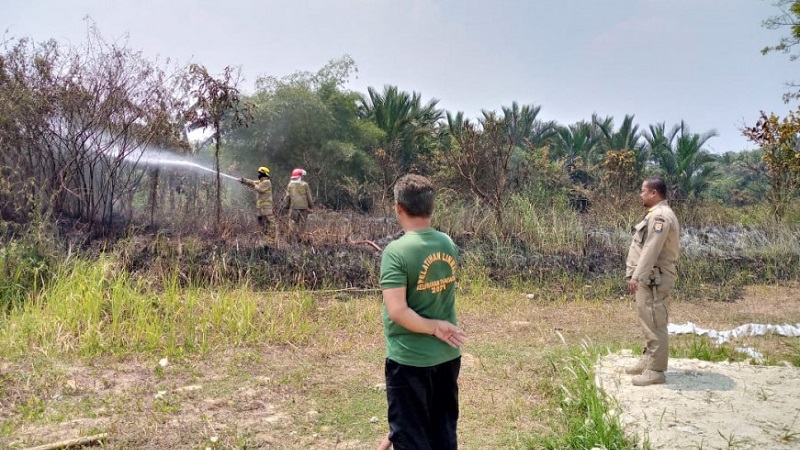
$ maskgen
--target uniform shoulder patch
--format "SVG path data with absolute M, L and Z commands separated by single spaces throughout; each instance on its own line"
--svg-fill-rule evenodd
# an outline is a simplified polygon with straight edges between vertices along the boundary
M 654 232 L 659 233 L 663 231 L 663 229 L 664 221 L 656 221 L 656 222 L 654 225 Z

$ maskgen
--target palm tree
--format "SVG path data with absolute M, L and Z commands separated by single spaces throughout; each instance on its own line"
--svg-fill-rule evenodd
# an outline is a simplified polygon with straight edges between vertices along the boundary
M 593 180 L 591 174 L 595 167 L 591 163 L 595 149 L 598 144 L 597 136 L 591 124 L 583 121 L 570 125 L 557 127 L 553 150 L 551 156 L 563 162 L 564 166 L 569 172 L 570 178 L 573 183 L 578 183 L 586 188 Z
M 595 115 L 593 119 L 599 133 L 599 141 L 597 146 L 600 150 L 594 153 L 603 155 L 603 164 L 605 171 L 603 179 L 605 185 L 611 187 L 616 194 L 620 195 L 635 188 L 640 181 L 644 172 L 648 157 L 647 147 L 642 141 L 638 126 L 633 123 L 634 115 L 626 115 L 619 129 L 615 130 L 613 118 L 608 117 L 600 121 Z
M 503 116 L 503 120 L 507 128 L 509 136 L 514 146 L 523 149 L 532 149 L 541 147 L 552 137 L 556 134 L 554 122 L 543 122 L 537 118 L 541 110 L 541 106 L 531 105 L 523 105 L 521 108 L 515 100 L 510 107 L 502 107 Z M 488 114 L 484 112 L 484 118 Z
M 657 166 L 657 172 L 661 174 L 672 187 L 673 197 L 679 200 L 690 198 L 698 198 L 708 189 L 710 182 L 717 174 L 716 168 L 714 164 L 716 157 L 703 148 L 706 142 L 717 134 L 714 129 L 703 134 L 690 133 L 687 125 L 682 120 L 679 125 L 675 125 L 669 132 L 665 132 L 664 122 L 650 127 L 650 134 L 645 136 L 649 149 Z
M 508 178 L 509 187 L 521 187 L 540 180 L 534 173 L 535 169 L 532 163 L 538 155 L 546 154 L 546 148 L 556 134 L 555 121 L 542 121 L 538 118 L 542 107 L 534 105 L 526 105 L 520 106 L 515 100 L 510 107 L 502 107 L 503 121 L 512 145 L 508 168 Z
M 430 150 L 435 125 L 444 115 L 436 106 L 439 100 L 433 99 L 423 105 L 421 95 L 415 92 L 411 94 L 398 90 L 396 86 L 385 86 L 382 94 L 372 87 L 368 87 L 368 98 L 362 99 L 359 111 L 360 118 L 372 121 L 384 132 L 382 147 L 376 150 L 375 156 L 382 170 L 383 186 L 387 191 L 399 177 L 414 167 L 420 156 Z
M 639 130 L 639 127 L 633 123 L 634 115 L 626 115 L 619 129 L 615 131 L 613 124 L 613 119 L 597 123 L 601 133 L 600 141 L 599 145 L 604 153 L 611 150 L 619 151 L 624 150 L 634 151 L 636 158 L 638 171 L 643 171 L 648 157 L 647 146 L 641 140 L 642 134 Z

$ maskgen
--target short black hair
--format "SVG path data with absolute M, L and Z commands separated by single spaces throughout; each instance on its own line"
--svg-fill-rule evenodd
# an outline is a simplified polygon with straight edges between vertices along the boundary
M 662 178 L 658 177 L 649 177 L 644 180 L 644 182 L 649 188 L 654 190 L 658 192 L 661 197 L 665 199 L 667 198 L 667 187 L 666 183 Z
M 431 217 L 434 206 L 435 190 L 432 183 L 426 177 L 415 174 L 409 174 L 402 177 L 395 183 L 394 192 L 395 202 L 403 207 L 408 215 L 414 217 Z

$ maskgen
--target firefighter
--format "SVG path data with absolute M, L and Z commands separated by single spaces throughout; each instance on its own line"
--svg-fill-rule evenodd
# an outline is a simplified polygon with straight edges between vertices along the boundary
M 257 219 L 260 226 L 268 236 L 272 234 L 273 229 L 275 226 L 275 217 L 273 211 L 272 187 L 270 179 L 270 172 L 269 168 L 265 166 L 260 166 L 257 172 L 259 179 L 255 180 L 244 178 L 240 178 L 239 182 L 253 189 L 256 193 L 256 201 Z
M 286 190 L 286 194 L 284 200 L 284 207 L 290 211 L 291 224 L 290 235 L 299 240 L 303 240 L 305 236 L 306 225 L 309 213 L 313 208 L 313 202 L 310 191 L 310 186 L 301 178 L 306 175 L 306 171 L 301 168 L 297 168 L 292 171 L 290 181 Z

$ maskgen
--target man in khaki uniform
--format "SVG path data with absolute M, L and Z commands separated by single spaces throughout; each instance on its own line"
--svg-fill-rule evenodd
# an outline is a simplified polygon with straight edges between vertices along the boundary
M 291 233 L 296 239 L 301 240 L 305 237 L 306 224 L 309 212 L 314 209 L 309 184 L 302 180 L 302 177 L 306 175 L 306 171 L 300 168 L 297 168 L 293 170 L 286 192 L 284 202 L 285 208 L 290 209 L 290 217 L 292 222 Z
M 625 369 L 626 373 L 634 375 L 632 382 L 637 386 L 666 383 L 664 372 L 667 368 L 669 355 L 667 326 L 668 320 L 669 297 L 677 277 L 676 267 L 679 251 L 679 236 L 680 228 L 677 218 L 666 200 L 667 190 L 665 182 L 660 178 L 647 178 L 642 184 L 640 194 L 644 207 L 650 208 L 643 220 L 636 225 L 626 262 L 626 278 L 628 282 L 629 292 L 635 296 L 639 322 L 643 330 L 646 343 L 643 354 L 637 364 Z
M 264 166 L 258 168 L 258 180 L 254 180 L 245 178 L 240 178 L 240 183 L 247 185 L 256 192 L 256 197 L 257 219 L 259 224 L 264 230 L 267 235 L 271 235 L 275 224 L 275 217 L 273 211 L 273 207 L 272 188 L 270 178 L 270 171 L 268 167 Z

